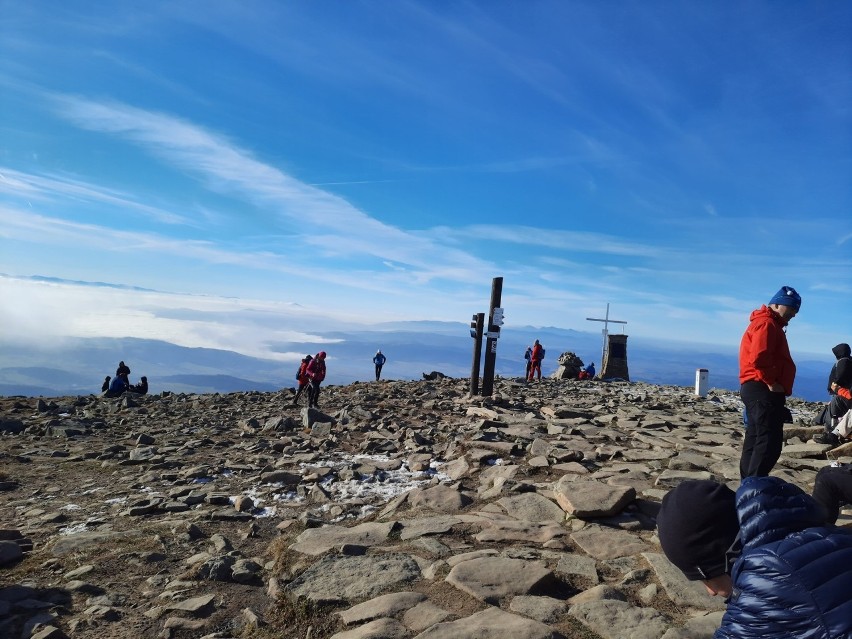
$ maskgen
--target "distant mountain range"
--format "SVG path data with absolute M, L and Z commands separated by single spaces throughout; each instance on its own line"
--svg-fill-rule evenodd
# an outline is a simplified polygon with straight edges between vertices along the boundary
M 470 377 L 473 347 L 468 325 L 460 322 L 386 322 L 370 330 L 323 332 L 323 343 L 293 342 L 270 344 L 270 359 L 249 357 L 236 352 L 203 348 L 188 348 L 162 341 L 129 338 L 77 339 L 46 350 L 0 342 L 0 395 L 57 396 L 99 393 L 105 375 L 113 375 L 120 359 L 132 367 L 131 382 L 146 374 L 152 394 L 165 390 L 188 393 L 205 393 L 255 390 L 267 392 L 294 386 L 298 362 L 281 362 L 271 358 L 277 353 L 313 354 L 324 349 L 329 356 L 327 384 L 339 385 L 374 379 L 372 358 L 379 347 L 388 358 L 382 376 L 389 379 L 420 379 L 423 372 L 438 371 L 452 377 Z M 635 381 L 693 387 L 697 368 L 709 369 L 709 387 L 738 389 L 737 346 L 724 353 L 717 347 L 678 342 L 663 343 L 630 336 L 627 347 L 630 378 Z M 548 351 L 542 369 L 546 376 L 555 371 L 560 353 L 571 350 L 586 363 L 594 361 L 600 371 L 601 334 L 556 328 L 504 328 L 497 349 L 495 374 L 502 377 L 523 376 L 525 348 L 538 338 Z M 796 357 L 798 370 L 794 396 L 811 401 L 826 400 L 826 380 L 833 361 L 830 352 L 824 360 Z

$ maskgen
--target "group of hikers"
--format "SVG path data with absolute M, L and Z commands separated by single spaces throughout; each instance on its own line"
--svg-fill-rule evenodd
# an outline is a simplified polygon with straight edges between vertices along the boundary
M 304 392 L 308 400 L 308 406 L 318 408 L 319 404 L 320 387 L 326 376 L 327 371 L 326 364 L 326 351 L 320 351 L 314 356 L 308 355 L 301 360 L 296 375 L 298 386 L 292 404 L 297 405 L 300 398 Z M 382 369 L 387 359 L 380 349 L 378 350 L 372 360 L 375 368 L 375 379 L 379 382 Z
M 724 483 L 707 479 L 682 481 L 664 496 L 656 520 L 658 537 L 664 554 L 689 580 L 702 581 L 709 595 L 724 597 L 728 606 L 713 639 L 836 639 L 852 637 L 852 529 L 836 526 L 841 504 L 852 504 L 852 464 L 833 464 L 819 469 L 811 495 L 778 477 L 769 476 L 782 452 L 787 397 L 792 394 L 796 368 L 787 343 L 786 326 L 800 311 L 802 298 L 794 288 L 785 285 L 765 304 L 752 312 L 739 346 L 740 396 L 745 407 L 746 427 L 739 465 L 740 483 L 735 491 Z M 847 435 L 837 429 L 852 412 L 852 356 L 848 343 L 832 348 L 837 360 L 827 381 L 830 400 L 825 412 L 826 436 L 815 438 L 835 446 Z M 326 375 L 326 351 L 304 357 L 297 372 L 298 387 L 293 404 L 305 393 L 310 407 L 319 406 L 320 386 Z M 107 377 L 104 383 L 105 393 L 147 392 L 147 378 L 134 388 L 129 383 L 130 369 L 121 361 L 112 381 Z M 541 379 L 541 364 L 546 352 L 538 340 L 526 351 L 526 380 Z M 379 349 L 373 359 L 377 381 L 386 359 Z M 594 378 L 594 363 L 582 370 L 588 378 Z
M 796 368 L 789 350 L 785 329 L 801 308 L 801 298 L 796 290 L 785 285 L 762 307 L 752 312 L 739 351 L 741 397 L 746 409 L 746 431 L 739 467 L 741 481 L 736 491 L 714 480 L 684 480 L 664 496 L 657 518 L 657 533 L 665 556 L 690 580 L 701 580 L 709 594 L 726 597 L 727 609 L 713 639 L 833 639 L 852 637 L 852 530 L 835 526 L 841 504 L 852 504 L 852 464 L 831 464 L 818 471 L 812 496 L 780 478 L 768 476 L 781 454 L 786 397 L 792 394 Z M 830 419 L 835 419 L 838 411 L 848 414 L 850 395 L 849 345 L 840 344 L 834 350 L 837 360 L 829 380 L 831 399 Z
M 545 356 L 545 349 L 540 343 L 537 338 L 532 346 L 527 348 L 523 358 L 526 360 L 525 371 L 525 380 L 530 381 L 536 379 L 540 380 L 542 375 L 541 370 L 541 363 Z M 590 380 L 595 378 L 596 372 L 594 361 L 578 372 L 577 380 Z
M 131 371 L 124 361 L 120 361 L 114 377 L 107 375 L 105 378 L 101 389 L 105 397 L 118 397 L 122 395 L 126 392 L 130 392 L 140 394 L 148 394 L 148 380 L 146 376 L 142 376 L 139 383 L 135 385 L 131 384 L 129 377 Z

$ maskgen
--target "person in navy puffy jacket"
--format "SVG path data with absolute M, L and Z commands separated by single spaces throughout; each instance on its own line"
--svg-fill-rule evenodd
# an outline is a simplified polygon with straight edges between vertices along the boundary
M 703 581 L 709 593 L 726 597 L 727 609 L 713 639 L 851 639 L 852 633 L 852 530 L 825 525 L 826 514 L 822 506 L 799 488 L 776 477 L 746 477 L 735 494 L 726 486 L 710 480 L 691 480 L 682 483 L 665 495 L 657 520 L 660 543 L 667 558 L 681 570 L 688 579 Z

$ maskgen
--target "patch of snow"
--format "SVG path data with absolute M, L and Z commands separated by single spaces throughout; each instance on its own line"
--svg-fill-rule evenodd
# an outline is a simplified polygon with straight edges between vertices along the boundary
M 87 526 L 85 522 L 83 522 L 64 527 L 59 529 L 58 535 L 66 536 L 76 534 L 85 531 Z

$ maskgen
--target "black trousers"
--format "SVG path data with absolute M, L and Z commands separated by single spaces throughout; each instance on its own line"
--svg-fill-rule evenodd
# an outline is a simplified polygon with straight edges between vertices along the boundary
M 827 513 L 827 523 L 834 524 L 839 516 L 840 504 L 852 504 L 852 464 L 846 464 L 839 467 L 824 467 L 817 473 L 813 494 L 814 499 L 824 507 Z
M 311 406 L 318 407 L 318 401 L 320 393 L 320 389 L 321 381 L 311 380 L 309 390 L 309 405 Z
M 380 378 L 381 372 L 383 364 L 375 364 L 375 378 L 377 382 Z
M 785 394 L 770 391 L 766 384 L 756 381 L 750 381 L 743 384 L 740 392 L 746 411 L 748 420 L 740 463 L 740 472 L 741 478 L 752 476 L 767 476 L 774 466 L 780 456 L 783 444 L 783 426 L 785 415 Z

